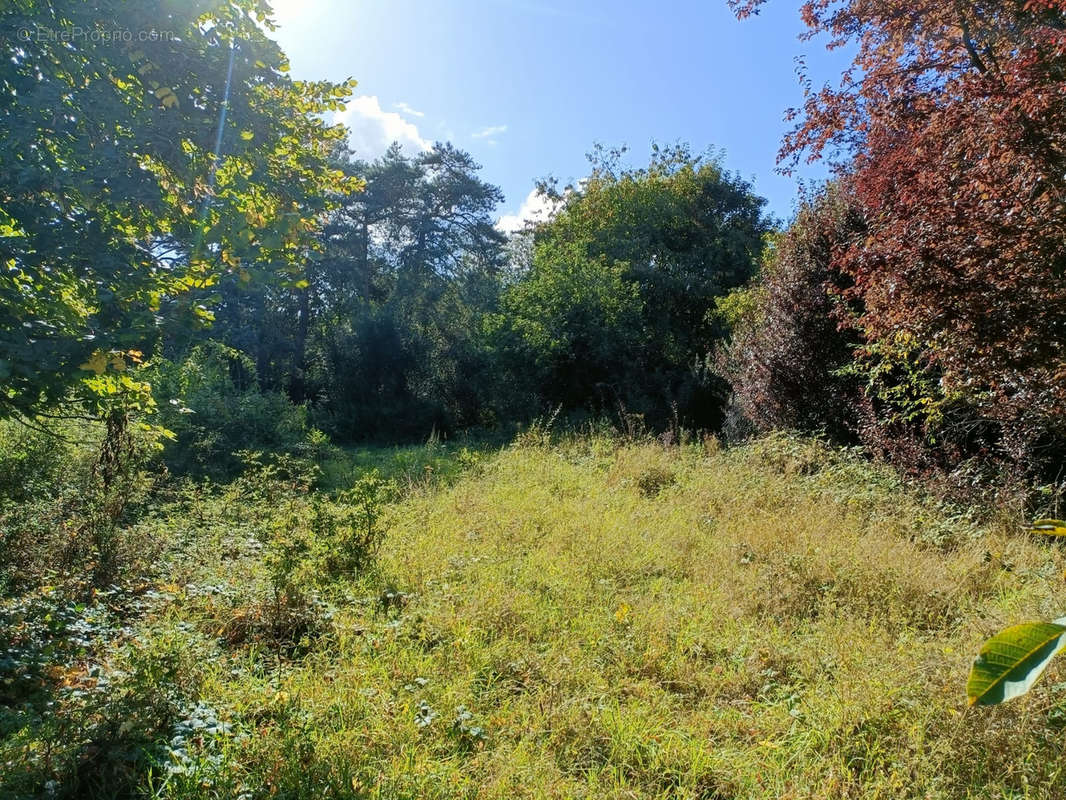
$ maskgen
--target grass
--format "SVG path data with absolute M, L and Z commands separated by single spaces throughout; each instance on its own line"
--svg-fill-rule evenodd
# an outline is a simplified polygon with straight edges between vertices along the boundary
M 1066 795 L 1062 741 L 1066 701 L 1055 667 L 1030 697 L 990 710 L 966 710 L 963 683 L 981 640 L 1008 623 L 1062 614 L 1064 554 L 1001 523 L 977 526 L 966 515 L 924 497 L 891 474 L 815 441 L 779 436 L 725 451 L 711 443 L 674 448 L 589 435 L 552 442 L 532 435 L 507 448 L 333 453 L 329 497 L 277 495 L 251 480 L 194 500 L 177 498 L 137 524 L 138 536 L 167 542 L 167 558 L 135 593 L 142 606 L 111 667 L 134 677 L 167 664 L 167 676 L 139 678 L 150 691 L 172 686 L 180 713 L 158 734 L 150 770 L 138 770 L 127 790 L 163 797 L 584 798 L 1054 798 Z M 371 562 L 353 573 L 331 559 L 359 507 L 342 488 L 372 467 L 395 485 L 373 522 L 383 535 Z M 8 730 L 0 755 L 11 771 L 0 786 L 15 791 L 40 777 L 46 725 Z

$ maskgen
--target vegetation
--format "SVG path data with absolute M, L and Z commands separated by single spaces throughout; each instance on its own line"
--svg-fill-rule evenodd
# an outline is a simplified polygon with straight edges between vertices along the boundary
M 284 56 L 253 18 L 256 2 L 151 2 L 53 3 L 18 0 L 0 10 L 3 27 L 12 32 L 29 21 L 48 29 L 160 31 L 165 22 L 169 33 L 122 45 L 88 36 L 75 47 L 46 35 L 26 41 L 4 36 L 0 92 L 2 96 L 0 248 L 0 347 L 0 416 L 33 416 L 75 398 L 94 412 L 116 395 L 141 395 L 130 404 L 143 410 L 151 402 L 150 387 L 132 375 L 168 332 L 172 336 L 211 320 L 209 298 L 222 276 L 298 283 L 317 212 L 326 208 L 327 193 L 344 187 L 340 173 L 326 168 L 325 158 L 344 130 L 322 124 L 318 113 L 342 107 L 351 86 L 289 81 Z
M 1062 637 L 1066 630 L 1066 618 L 1060 618 L 1051 623 L 1028 623 L 1012 626 L 997 634 L 984 644 L 971 670 L 967 691 L 970 704 L 993 705 L 1025 694 L 1043 674 L 1051 660 L 1066 644 Z M 1039 535 L 1066 536 L 1066 521 L 1042 518 L 1033 523 L 1031 532 Z
M 808 89 L 803 107 L 791 113 L 797 124 L 781 150 L 786 163 L 835 151 L 839 181 L 831 201 L 814 200 L 796 224 L 831 234 L 822 247 L 822 272 L 809 272 L 810 290 L 825 289 L 846 304 L 846 316 L 836 316 L 837 327 L 849 329 L 854 355 L 849 371 L 866 386 L 852 415 L 860 440 L 909 469 L 957 472 L 958 483 L 972 483 L 975 472 L 999 470 L 999 481 L 1053 482 L 1066 455 L 1064 432 L 1064 263 L 1062 230 L 1064 111 L 1061 83 L 1066 59 L 1066 27 L 1062 0 L 952 4 L 921 0 L 864 2 L 809 0 L 802 9 L 809 36 L 826 34 L 835 45 L 852 44 L 857 54 L 842 88 Z M 851 206 L 856 224 L 833 230 L 830 220 L 841 201 Z M 757 11 L 763 0 L 732 0 L 741 17 Z M 799 346 L 781 333 L 782 361 Z M 792 389 L 786 381 L 779 402 L 787 406 Z M 762 392 L 757 384 L 739 391 L 756 397 Z M 807 314 L 828 302 L 811 300 Z
M 832 156 L 835 172 L 783 227 L 721 155 L 656 144 L 646 166 L 597 145 L 583 180 L 539 184 L 551 214 L 508 236 L 493 222 L 502 195 L 467 152 L 441 141 L 412 156 L 395 145 L 379 156 L 351 151 L 344 126 L 329 124 L 355 84 L 291 80 L 263 0 L 9 0 L 0 10 L 0 557 L 0 798 L 230 797 L 1055 798 L 1066 794 L 1061 666 L 1066 630 L 1062 607 L 1066 424 L 1066 105 L 1066 7 L 1061 0 L 992 0 L 962 5 L 919 0 L 807 0 L 804 24 L 857 53 L 840 89 L 809 90 L 782 158 Z M 140 31 L 137 43 L 96 37 L 10 36 L 29 28 Z M 736 1 L 739 17 L 755 13 L 763 0 Z
M 656 427 L 670 420 L 711 430 L 720 424 L 722 402 L 728 390 L 700 362 L 725 332 L 710 311 L 715 300 L 753 276 L 769 225 L 762 213 L 763 199 L 754 196 L 748 183 L 724 170 L 718 160 L 704 156 L 693 157 L 685 147 L 655 148 L 648 169 L 621 169 L 619 151 L 593 153 L 591 176 L 579 187 L 569 187 L 564 193 L 545 187 L 560 203 L 554 218 L 536 230 L 530 272 L 504 295 L 500 325 L 507 336 L 503 354 L 531 366 L 532 392 L 557 407 L 639 415 Z
M 5 603 L 8 626 L 3 791 L 19 797 L 52 780 L 60 797 L 142 791 L 157 796 L 693 796 L 697 797 L 1058 796 L 1062 791 L 1061 720 L 1066 699 L 1054 678 L 1034 689 L 1034 699 L 975 717 L 960 700 L 960 677 L 989 629 L 1015 617 L 1043 616 L 1061 603 L 1062 554 L 999 526 L 980 526 L 882 469 L 816 440 L 778 436 L 724 451 L 712 440 L 677 447 L 600 433 L 560 438 L 536 431 L 504 449 L 439 444 L 330 454 L 332 481 L 317 474 L 310 463 L 253 458 L 237 480 L 213 486 L 187 481 L 162 494 L 122 532 L 131 544 L 122 582 L 78 599 L 78 584 L 58 581 Z M 344 469 L 377 476 L 353 487 Z
M 997 634 L 984 644 L 972 668 L 967 685 L 967 693 L 970 704 L 993 705 L 1022 695 L 1029 691 L 1045 670 L 1053 657 L 1063 648 L 1062 634 L 1066 633 L 1065 617 L 1050 623 L 1028 623 L 1012 626 Z

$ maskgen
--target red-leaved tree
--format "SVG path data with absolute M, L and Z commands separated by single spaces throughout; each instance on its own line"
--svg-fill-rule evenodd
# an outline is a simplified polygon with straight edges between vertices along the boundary
M 776 236 L 767 251 L 758 284 L 748 290 L 751 304 L 734 324 L 730 343 L 720 354 L 717 367 L 733 387 L 735 407 L 756 430 L 784 429 L 826 433 L 838 441 L 853 441 L 867 415 L 855 375 L 841 373 L 853 360 L 855 347 L 862 344 L 860 333 L 847 325 L 854 313 L 841 302 L 841 296 L 850 283 L 832 268 L 835 258 L 857 238 L 865 235 L 862 217 L 843 185 L 835 184 L 807 201 L 788 230 Z
M 848 43 L 856 48 L 855 60 L 838 87 L 807 92 L 802 108 L 790 113 L 796 124 L 783 143 L 781 157 L 787 168 L 801 158 L 814 159 L 834 152 L 866 220 L 867 237 L 835 256 L 834 267 L 855 282 L 848 292 L 862 302 L 860 325 L 868 342 L 918 342 L 921 363 L 938 378 L 940 395 L 963 398 L 1002 431 L 999 446 L 1016 460 L 1039 459 L 1043 448 L 1066 434 L 1066 0 L 809 0 L 801 7 L 807 37 L 828 35 L 831 47 Z M 763 0 L 731 1 L 740 17 L 756 12 Z

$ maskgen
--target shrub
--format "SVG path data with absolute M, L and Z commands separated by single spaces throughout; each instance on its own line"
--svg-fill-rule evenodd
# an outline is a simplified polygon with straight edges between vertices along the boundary
M 69 467 L 75 448 L 67 441 L 44 431 L 34 429 L 13 420 L 0 420 L 0 501 L 22 502 L 51 493 Z
M 0 762 L 14 768 L 0 771 L 0 797 L 126 797 L 131 795 L 146 768 L 164 755 L 163 740 L 182 707 L 195 692 L 204 652 L 200 641 L 191 639 L 179 629 L 142 629 L 130 637 L 131 608 L 143 602 L 118 590 L 98 592 L 89 603 L 73 599 L 62 588 L 46 587 L 0 605 L 0 730 L 17 735 L 0 736 Z
M 862 216 L 841 186 L 831 186 L 802 209 L 788 231 L 774 238 L 765 256 L 760 280 L 744 294 L 719 304 L 720 313 L 733 323 L 733 338 L 718 358 L 718 369 L 731 382 L 736 409 L 760 431 L 790 429 L 811 432 L 823 430 L 839 440 L 853 440 L 857 431 L 860 394 L 856 379 L 839 372 L 851 362 L 858 333 L 847 326 L 848 316 L 836 293 L 844 281 L 832 265 L 833 253 L 848 245 L 862 230 Z
M 290 402 L 282 393 L 260 391 L 254 364 L 244 353 L 216 342 L 207 342 L 194 347 L 180 363 L 164 362 L 156 367 L 161 399 L 161 423 L 177 435 L 164 451 L 164 461 L 174 474 L 205 474 L 217 477 L 226 477 L 238 473 L 241 464 L 237 450 L 292 450 L 306 442 L 310 434 L 305 409 Z
M 155 435 L 122 416 L 119 422 L 113 421 L 111 432 L 122 431 L 115 442 L 109 442 L 104 425 L 86 421 L 66 422 L 54 433 L 31 431 L 12 421 L 0 425 L 0 465 L 11 469 L 3 474 L 0 496 L 0 596 L 40 583 L 69 577 L 76 582 L 88 580 L 99 586 L 108 585 L 120 572 L 149 557 L 151 548 L 131 537 L 127 523 L 143 511 L 160 475 L 153 464 Z
M 856 318 L 866 343 L 881 349 L 862 356 L 858 365 L 871 379 L 865 437 L 909 468 L 956 468 L 963 461 L 976 456 L 1029 484 L 1055 480 L 1066 455 L 1066 164 L 1066 94 L 1062 90 L 1066 58 L 1062 0 L 962 5 L 916 0 L 901 14 L 899 4 L 882 0 L 820 0 L 804 4 L 805 36 L 828 35 L 832 47 L 850 46 L 854 58 L 838 88 L 808 92 L 802 107 L 789 115 L 797 124 L 784 140 L 781 155 L 791 165 L 829 155 L 841 156 L 850 193 L 862 210 L 863 236 L 830 253 L 832 271 L 848 277 L 845 292 L 856 304 Z M 765 0 L 730 0 L 741 17 L 754 13 Z M 935 406 L 932 413 L 909 414 L 914 400 Z M 915 353 L 891 353 L 902 339 L 916 344 Z

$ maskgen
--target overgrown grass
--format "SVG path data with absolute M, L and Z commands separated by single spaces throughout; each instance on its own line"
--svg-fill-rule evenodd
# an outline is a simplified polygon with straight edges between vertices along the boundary
M 982 639 L 1009 622 L 1062 614 L 1064 556 L 1057 546 L 1025 537 L 1006 522 L 978 524 L 906 486 L 892 474 L 815 441 L 779 436 L 722 452 L 711 442 L 674 447 L 589 436 L 558 440 L 531 435 L 502 451 L 449 448 L 328 454 L 326 494 L 262 469 L 225 488 L 190 486 L 172 495 L 130 533 L 167 544 L 165 560 L 105 607 L 127 626 L 41 685 L 59 706 L 32 724 L 9 708 L 0 746 L 1 787 L 12 796 L 42 794 L 49 778 L 58 796 L 149 794 L 159 797 L 592 798 L 1057 798 L 1065 795 L 1066 688 L 1053 671 L 1031 696 L 994 710 L 966 710 L 963 684 Z M 133 716 L 138 752 L 122 782 L 104 782 L 87 755 L 104 741 L 104 722 L 125 707 L 153 709 Z M 54 722 L 76 705 L 55 686 L 64 682 L 108 697 L 67 728 L 97 733 L 58 741 Z M 373 536 L 353 543 L 350 532 L 364 529 L 371 507 Z M 366 489 L 366 473 L 375 469 L 385 490 Z M 101 666 L 118 689 L 97 688 Z M 339 555 L 365 545 L 371 552 L 347 561 Z
M 478 440 L 450 442 L 433 439 L 428 444 L 385 447 L 325 447 L 318 461 L 320 466 L 319 487 L 325 491 L 336 492 L 350 487 L 367 473 L 376 472 L 384 479 L 395 481 L 405 490 L 424 484 L 437 485 L 453 481 L 469 469 L 500 448 L 502 444 L 492 444 L 490 440 Z

